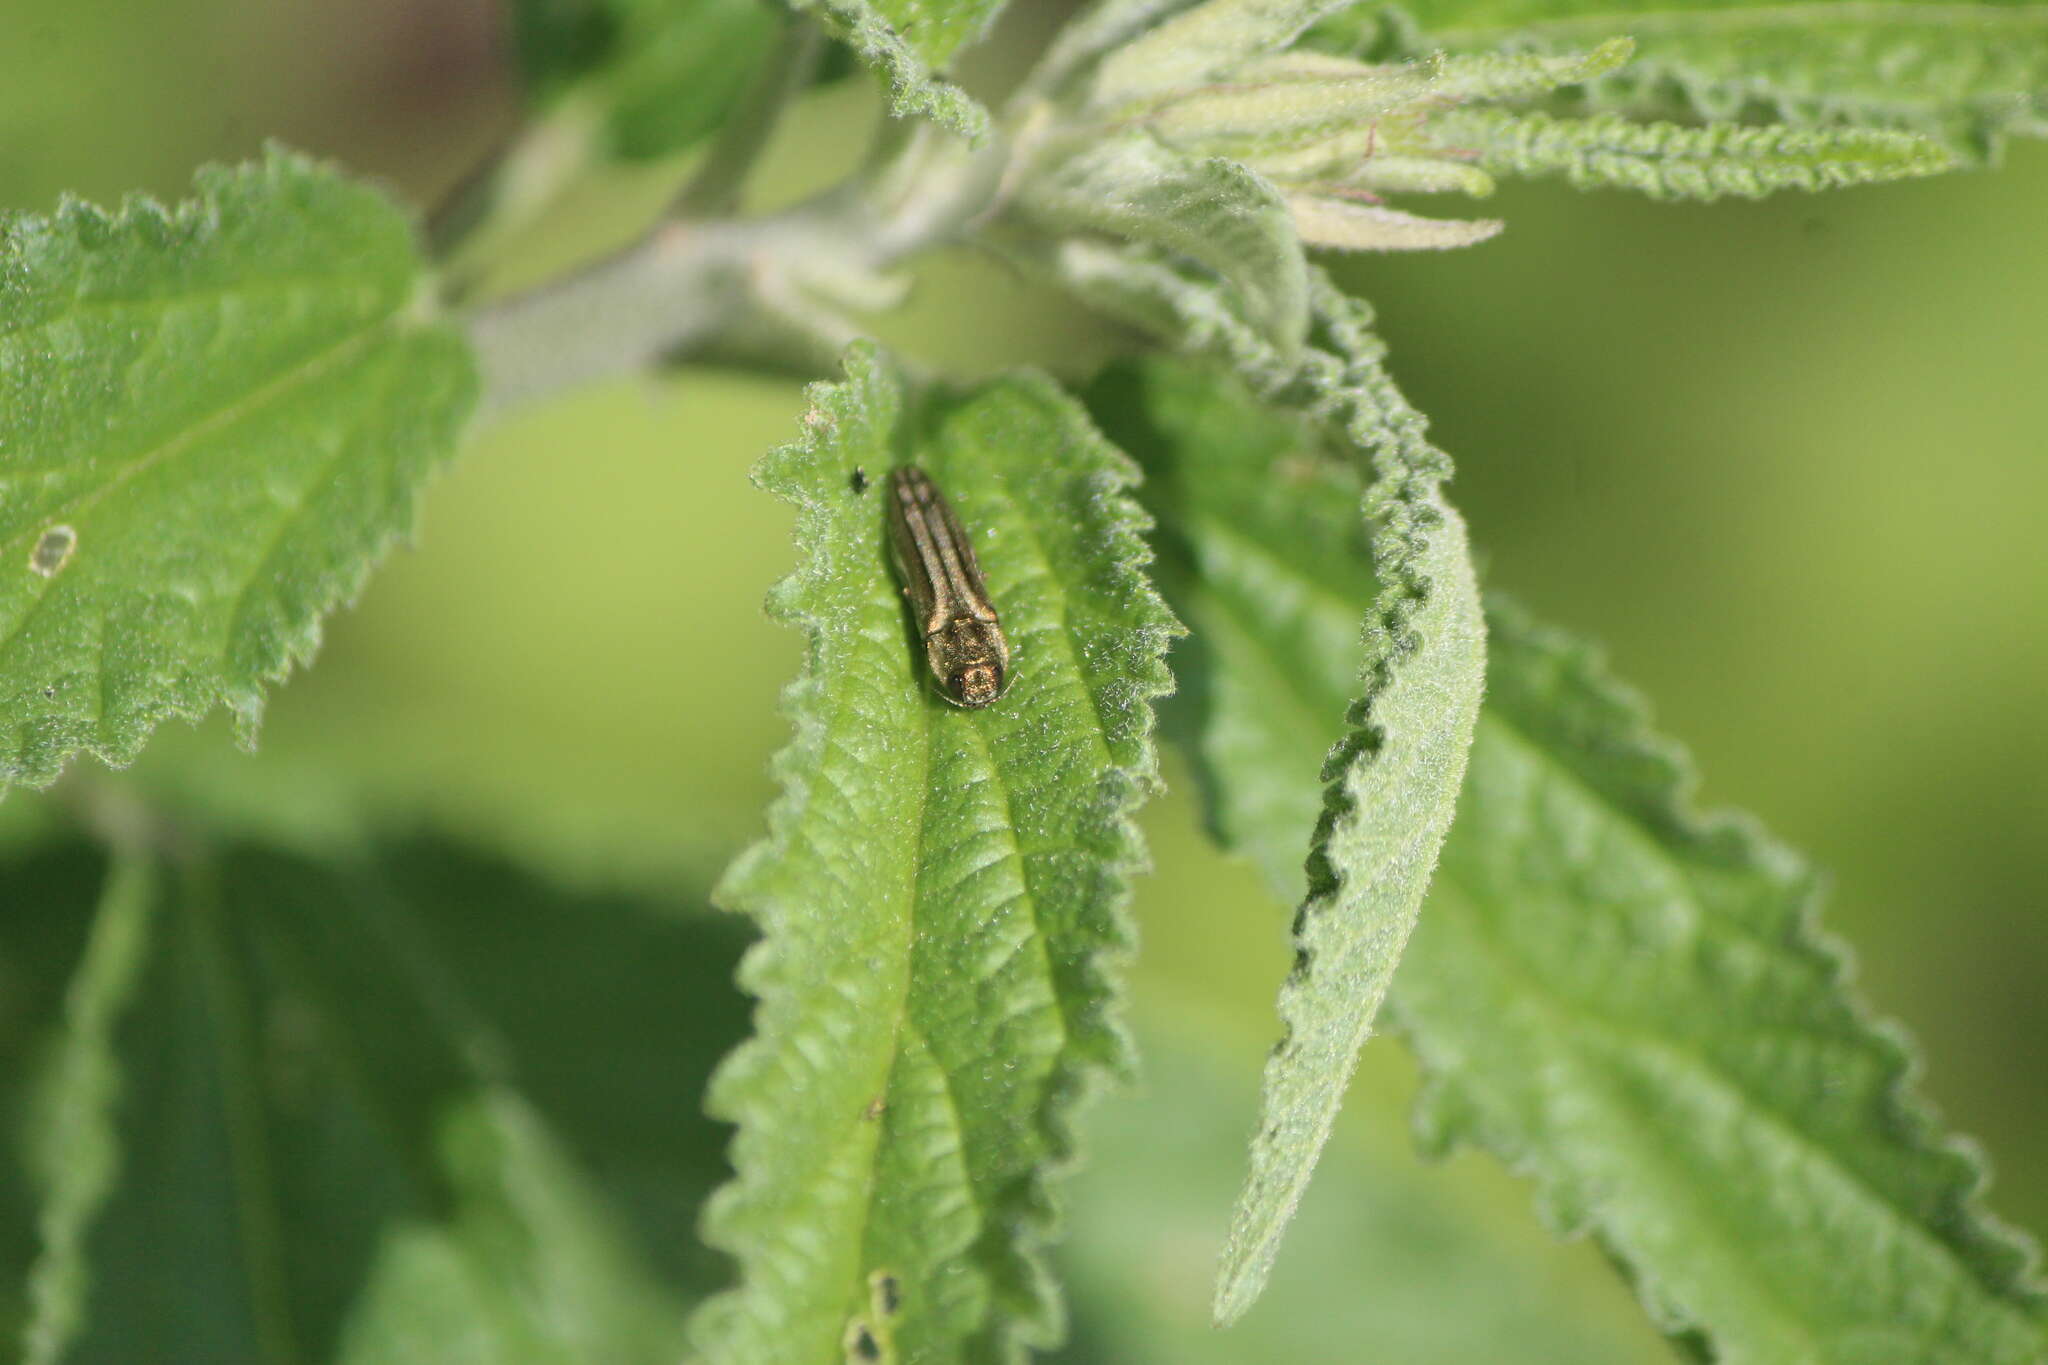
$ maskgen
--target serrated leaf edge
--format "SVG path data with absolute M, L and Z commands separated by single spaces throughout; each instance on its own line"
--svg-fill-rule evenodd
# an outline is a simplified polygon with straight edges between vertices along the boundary
M 1853 988 L 1853 954 L 1818 924 L 1822 879 L 1798 854 L 1769 835 L 1754 817 L 1736 810 L 1701 811 L 1694 803 L 1699 777 L 1684 747 L 1654 730 L 1644 696 L 1609 672 L 1603 651 L 1555 628 L 1540 625 L 1512 598 L 1490 592 L 1486 603 L 1491 636 L 1546 657 L 1569 683 L 1600 704 L 1608 731 L 1600 739 L 1603 756 L 1632 759 L 1639 784 L 1628 807 L 1566 767 L 1585 790 L 1659 843 L 1675 840 L 1750 868 L 1797 905 L 1788 933 L 1774 944 L 1818 968 L 1828 990 L 1844 1005 L 1857 1034 L 1883 1071 L 1878 1122 L 1908 1148 L 1942 1156 L 1952 1178 L 1942 1192 L 1940 1213 L 1922 1226 L 1966 1229 L 1971 1250 L 2004 1263 L 2005 1274 L 1987 1282 L 1970 1260 L 1973 1275 L 1993 1295 L 2012 1297 L 2039 1312 L 2048 1302 L 2039 1246 L 2027 1233 L 1997 1218 L 1982 1203 L 1991 1173 L 1984 1152 L 1968 1137 L 1942 1133 L 1937 1108 L 1914 1089 L 1924 1069 L 1908 1035 L 1896 1022 L 1879 1015 Z M 1413 1050 L 1422 1069 L 1413 1127 L 1424 1154 L 1441 1159 L 1465 1144 L 1485 1149 L 1537 1188 L 1537 1207 L 1556 1236 L 1568 1238 L 1592 1232 L 1624 1268 L 1651 1319 L 1666 1333 L 1711 1332 L 1711 1325 L 1687 1313 L 1648 1266 L 1614 1241 L 1602 1220 L 1598 1194 L 1581 1201 L 1568 1197 L 1568 1175 L 1545 1166 L 1535 1149 L 1464 1101 L 1450 1065 L 1423 1028 L 1405 1014 L 1398 988 L 1388 999 L 1388 1020 Z M 1521 725 L 1489 708 L 1488 718 L 1523 734 Z M 1960 1253 L 1954 1241 L 1939 1239 L 1952 1256 Z M 1542 751 L 1541 739 L 1522 736 Z
M 1324 762 L 1324 810 L 1309 846 L 1307 891 L 1294 920 L 1295 964 L 1281 990 L 1278 1005 L 1283 1033 L 1269 1058 L 1251 1164 L 1219 1265 L 1213 1307 L 1217 1325 L 1229 1325 L 1255 1302 L 1334 1120 L 1335 1106 L 1320 1117 L 1306 1162 L 1294 1162 L 1274 1218 L 1257 1219 L 1260 1143 L 1277 1134 L 1276 1115 L 1269 1107 L 1301 1023 L 1298 1010 L 1317 980 L 1309 928 L 1318 917 L 1335 912 L 1352 876 L 1330 853 L 1343 828 L 1360 814 L 1356 784 L 1390 739 L 1378 714 L 1378 703 L 1395 688 L 1402 665 L 1424 646 L 1416 627 L 1422 612 L 1444 592 L 1472 595 L 1474 685 L 1468 698 L 1445 698 L 1454 754 L 1444 787 L 1451 794 L 1407 846 L 1428 849 L 1390 957 L 1398 962 L 1449 826 L 1479 706 L 1485 642 L 1468 560 L 1462 583 L 1436 583 L 1422 568 L 1437 535 L 1464 538 L 1455 513 L 1441 497 L 1451 462 L 1425 438 L 1426 420 L 1405 399 L 1381 365 L 1386 348 L 1370 331 L 1371 311 L 1317 272 L 1312 282 L 1314 309 L 1335 351 L 1311 353 L 1321 370 L 1319 418 L 1342 430 L 1371 463 L 1364 510 L 1375 527 L 1372 543 L 1380 591 L 1367 618 L 1361 692 L 1346 713 L 1347 732 Z M 1368 1037 L 1380 999 L 1359 1000 L 1358 1046 Z
M 409 487 L 400 519 L 356 566 L 323 586 L 312 611 L 298 629 L 280 632 L 275 647 L 251 670 L 255 687 L 237 688 L 218 676 L 203 683 L 210 695 L 197 706 L 174 702 L 149 708 L 134 734 L 112 742 L 90 743 L 59 758 L 47 775 L 19 769 L 12 760 L 0 764 L 0 799 L 12 785 L 47 786 L 81 753 L 118 769 L 134 762 L 156 729 L 169 720 L 200 721 L 218 705 L 229 708 L 242 746 L 253 749 L 266 701 L 262 684 L 281 684 L 319 653 L 326 617 L 358 600 L 373 573 L 395 545 L 408 542 L 416 535 L 424 485 Z M 147 194 L 131 194 L 114 212 L 67 194 L 52 215 L 0 215 L 0 233 L 3 237 L 132 233 L 172 240 L 210 233 L 221 225 L 221 198 L 248 184 L 286 184 L 303 177 L 327 178 L 363 193 L 375 193 L 330 163 L 304 155 L 273 141 L 266 143 L 261 160 L 233 165 L 208 164 L 194 172 L 194 196 L 169 206 Z M 275 376 L 229 411 L 213 414 L 125 469 L 119 483 L 171 453 L 200 430 L 243 412 L 250 398 L 270 395 L 323 370 L 341 356 L 383 337 L 425 330 L 442 320 L 431 276 L 422 259 L 417 286 L 389 315 L 282 375 Z M 451 460 L 469 413 L 458 419 L 434 471 Z M 467 376 L 462 406 L 473 414 L 476 382 L 473 366 Z M 0 548 L 26 543 L 28 531 Z M 111 489 L 100 489 L 89 496 L 88 505 Z M 0 326 L 0 336 L 19 330 Z
M 940 78 L 904 35 L 866 0 L 807 0 L 808 7 L 823 9 L 837 33 L 867 65 L 886 73 L 892 89 L 891 109 L 898 117 L 923 116 L 979 144 L 989 134 L 989 115 L 982 105 L 953 83 Z
M 1047 1084 L 1039 1121 L 1049 1155 L 985 1217 L 988 1225 L 1005 1225 L 1016 1234 L 1009 1247 L 1033 1282 L 1034 1316 L 991 1314 L 993 1359 L 1020 1359 L 1019 1348 L 1056 1346 L 1064 1325 L 1043 1252 L 1059 1228 L 1060 1208 L 1053 1184 L 1080 1159 L 1076 1125 L 1084 1107 L 1112 1081 L 1129 1075 L 1131 1053 L 1128 1035 L 1115 1013 L 1122 996 L 1113 968 L 1133 951 L 1136 934 L 1128 916 L 1129 875 L 1150 867 L 1135 811 L 1145 797 L 1160 789 L 1153 709 L 1147 706 L 1137 735 L 1138 766 L 1107 772 L 1097 795 L 1120 853 L 1103 867 L 1119 884 L 1103 912 L 1114 938 L 1091 954 L 1083 967 L 1101 1007 L 1076 1015 L 1064 995 L 1055 998 L 1069 1035 Z M 750 901 L 750 885 L 772 865 L 801 821 L 810 799 L 809 773 L 828 738 L 820 662 L 826 630 L 806 600 L 837 571 L 829 561 L 801 555 L 798 566 L 772 588 L 765 608 L 772 619 L 800 628 L 806 636 L 805 663 L 783 692 L 781 703 L 794 735 L 770 764 L 779 793 L 767 811 L 768 834 L 736 858 L 712 895 L 715 903 L 732 908 Z M 737 1126 L 729 1151 L 733 1175 L 710 1199 L 700 1220 L 706 1240 L 739 1260 L 743 1280 L 729 1295 L 744 1295 L 749 1245 L 726 1225 L 736 1212 L 755 1202 L 762 1175 L 747 1150 L 750 1127 L 773 1122 L 772 1108 L 755 1093 L 754 1077 L 770 1065 L 780 1038 L 763 1027 L 787 947 L 772 933 L 766 933 L 741 959 L 737 983 L 756 1000 L 753 1032 L 719 1064 L 711 1083 L 707 1111 Z M 817 454 L 855 412 L 850 399 L 881 378 L 886 362 L 877 347 L 863 341 L 847 351 L 843 379 L 807 386 L 803 438 L 763 456 L 751 474 L 758 487 L 797 506 L 796 544 L 821 544 L 810 523 L 817 514 L 799 485 L 778 475 L 780 465 Z M 1135 579 L 1147 603 L 1156 651 L 1134 700 L 1147 703 L 1174 690 L 1162 653 L 1171 637 L 1185 632 L 1141 572 L 1154 556 L 1144 535 L 1152 519 L 1122 491 L 1141 476 L 1135 463 L 1096 432 L 1095 439 L 1121 508 L 1110 535 L 1110 557 Z M 1004 377 L 1073 405 L 1075 421 L 1088 419 L 1054 382 L 1034 373 Z

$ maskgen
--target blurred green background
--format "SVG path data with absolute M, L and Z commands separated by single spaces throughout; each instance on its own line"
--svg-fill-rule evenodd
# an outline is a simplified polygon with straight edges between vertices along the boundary
M 1470 252 L 1338 262 L 1340 276 L 1378 305 L 1396 372 L 1460 464 L 1456 488 L 1492 581 L 1552 620 L 1599 639 L 1700 760 L 1709 802 L 1743 805 L 1833 873 L 1827 923 L 1856 947 L 1865 993 L 1922 1040 L 1929 1093 L 1994 1159 L 1993 1208 L 2036 1229 L 2048 1225 L 2048 557 L 2048 146 L 2018 146 L 2002 170 L 1819 197 L 1684 207 L 1514 185 L 1488 206 L 1509 232 Z M 162 735 L 144 770 L 251 818 L 332 821 L 356 807 L 418 814 L 562 869 L 701 881 L 759 827 L 798 639 L 761 618 L 761 595 L 791 561 L 787 515 L 743 477 L 751 458 L 795 432 L 795 384 L 697 370 L 583 393 L 481 434 L 430 497 L 422 534 L 333 625 L 317 666 L 274 696 L 258 757 L 241 755 L 220 724 Z M 1205 849 L 1177 770 L 1147 819 L 1159 871 L 1143 885 L 1136 1018 L 1155 1047 L 1143 1088 L 1098 1110 L 1098 1163 L 1075 1189 L 1076 1359 L 1479 1359 L 1484 1341 L 1518 1341 L 1521 1359 L 1662 1359 L 1663 1351 L 1589 1247 L 1547 1248 L 1523 1187 L 1478 1157 L 1418 1168 L 1401 1132 L 1412 1075 L 1393 1043 L 1370 1048 L 1340 1144 L 1248 1335 L 1216 1336 L 1203 1326 L 1212 1253 L 1234 1190 L 1288 922 L 1248 871 Z M 269 136 L 332 157 L 426 205 L 510 123 L 496 9 L 484 0 L 0 0 L 0 208 L 47 210 L 66 189 L 107 201 L 133 188 L 175 198 L 199 161 L 248 157 Z M 1079 379 L 1122 340 L 990 264 L 964 255 L 932 262 L 887 338 L 959 374 L 1041 362 Z M 842 162 L 874 113 L 860 81 L 818 94 L 777 143 L 771 179 L 786 190 Z M 557 242 L 600 239 L 676 179 L 662 166 L 594 191 L 550 227 Z M 1448 1231 L 1462 1217 L 1491 1228 L 1481 1259 Z

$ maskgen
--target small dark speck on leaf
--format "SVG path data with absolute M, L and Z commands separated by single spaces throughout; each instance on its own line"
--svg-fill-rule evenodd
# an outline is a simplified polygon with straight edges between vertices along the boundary
M 876 1314 L 885 1318 L 893 1316 L 901 1307 L 901 1281 L 897 1276 L 885 1270 L 876 1270 L 869 1275 Z
M 845 1349 L 848 1360 L 863 1365 L 869 1365 L 882 1359 L 881 1346 L 865 1322 L 856 1319 L 849 1323 L 845 1338 Z
M 29 569 L 45 578 L 53 577 L 66 566 L 78 544 L 77 532 L 69 525 L 59 524 L 45 528 L 30 554 Z
M 864 467 L 856 465 L 853 471 L 850 480 L 852 491 L 857 495 L 864 494 L 869 482 Z

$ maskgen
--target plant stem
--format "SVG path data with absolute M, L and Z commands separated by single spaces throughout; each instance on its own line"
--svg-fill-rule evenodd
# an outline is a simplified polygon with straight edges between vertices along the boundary
M 459 300 L 474 288 L 493 249 L 538 219 L 592 164 L 601 121 L 600 110 L 588 101 L 565 100 L 515 132 L 449 193 L 429 217 L 427 228 L 429 251 L 442 263 L 444 295 Z
M 792 99 L 810 85 L 824 50 L 824 35 L 818 25 L 802 15 L 786 16 L 781 35 L 768 54 L 747 96 L 730 114 L 702 163 L 675 201 L 672 212 L 679 219 L 708 219 L 732 214 L 739 205 L 741 188 Z
M 639 368 L 723 328 L 745 303 L 744 264 L 749 235 L 728 224 L 687 225 L 670 225 L 626 251 L 540 289 L 507 300 L 475 314 L 469 326 L 484 381 L 484 413 L 490 414 L 610 375 Z
M 883 274 L 909 256 L 954 237 L 990 202 L 1005 163 L 1005 151 L 995 140 L 973 153 L 958 141 L 923 130 L 891 138 L 886 156 L 862 177 L 782 214 L 758 219 L 663 223 L 641 242 L 582 271 L 472 313 L 468 325 L 483 371 L 486 417 L 606 377 L 642 370 L 709 348 L 726 335 L 746 331 L 756 341 L 771 336 L 786 355 L 757 357 L 766 369 L 810 369 L 861 330 L 842 313 L 884 306 L 896 292 Z

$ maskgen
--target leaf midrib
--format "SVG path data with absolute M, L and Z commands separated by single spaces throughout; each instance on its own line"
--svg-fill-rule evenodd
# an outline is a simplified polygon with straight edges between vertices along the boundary
M 1014 861 L 1031 922 L 1031 937 L 1060 1034 L 1049 1063 L 1055 1072 L 1073 1065 L 1067 1056 L 1080 1032 L 1068 994 L 1060 989 L 1041 912 L 1042 890 L 1035 885 L 1030 861 L 1017 837 L 1015 794 L 986 732 L 971 718 L 961 718 L 973 735 L 989 780 L 1001 788 L 1009 859 Z M 887 1096 L 889 1080 L 900 1057 L 904 1030 L 918 1031 L 909 1016 L 918 911 L 933 792 L 933 745 L 939 741 L 941 723 L 951 719 L 936 708 L 924 687 L 914 682 L 924 730 L 924 779 L 921 784 L 915 844 L 911 852 L 913 892 L 904 921 L 903 984 L 892 1019 L 892 1035 L 877 1093 Z M 1102 700 L 1074 647 L 1070 598 L 1063 580 L 1055 573 L 1034 522 L 1021 516 L 1015 529 L 1054 599 L 1042 607 L 1046 620 L 1018 639 L 1053 637 L 1059 641 L 1068 671 L 1089 702 L 1090 730 L 1105 766 L 1114 769 L 1122 766 L 1110 750 Z M 878 1123 L 863 1167 L 867 1185 L 860 1234 L 860 1264 L 866 1264 L 877 1188 L 876 1159 L 883 1137 Z M 953 1076 L 928 1040 L 925 1046 L 942 1081 L 955 1129 L 966 1148 L 967 1124 L 953 1086 Z M 963 1171 L 963 1194 L 976 1213 L 981 1228 L 990 1226 L 992 1206 L 979 1199 L 970 1171 Z
M 114 476 L 85 493 L 46 511 L 38 521 L 0 543 L 0 556 L 5 556 L 57 519 L 77 519 L 151 469 L 177 455 L 201 445 L 206 437 L 232 426 L 268 406 L 283 395 L 333 369 L 400 330 L 389 315 L 372 326 L 350 334 L 203 417 L 122 466 Z M 40 588 L 26 610 L 0 637 L 0 662 L 45 602 L 53 598 L 57 577 L 39 579 Z
M 143 473 L 199 443 L 205 437 L 234 424 L 265 407 L 284 394 L 348 360 L 355 352 L 399 331 L 394 312 L 352 332 L 249 389 L 124 463 L 112 477 L 85 493 L 48 509 L 40 520 L 0 542 L 0 555 L 13 550 L 34 534 L 39 534 L 51 520 L 64 516 L 80 516 Z M 10 636 L 0 640 L 0 648 L 12 641 Z

